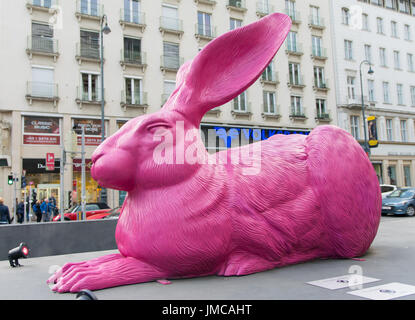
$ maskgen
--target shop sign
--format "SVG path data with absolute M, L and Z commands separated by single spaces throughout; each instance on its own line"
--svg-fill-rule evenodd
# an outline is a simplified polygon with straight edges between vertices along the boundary
M 46 145 L 60 145 L 60 118 L 41 117 L 25 116 L 23 119 L 23 144 Z
M 73 172 L 81 172 L 82 170 L 82 160 L 80 159 L 73 159 Z M 91 159 L 86 159 L 85 161 L 86 165 L 85 169 L 86 171 L 90 171 L 91 169 L 92 163 Z
M 28 135 L 24 134 L 23 139 L 23 143 L 25 144 L 44 145 L 60 145 L 60 136 L 54 136 L 34 135 Z
M 54 153 L 47 153 L 46 156 L 46 170 L 49 171 L 54 171 L 55 167 L 55 157 Z
M 59 169 L 60 161 L 59 159 L 54 159 L 54 170 L 52 171 L 47 171 L 46 168 L 46 159 L 44 158 L 42 159 L 23 159 L 23 169 L 27 171 L 25 172 L 28 174 L 34 174 L 55 173 L 59 173 Z
M 77 144 L 80 145 L 82 144 L 82 135 L 79 133 L 82 132 L 83 127 L 85 131 L 85 145 L 90 146 L 98 146 L 101 142 L 102 128 L 101 124 L 101 120 L 97 119 L 73 119 L 74 128 L 78 134 L 77 140 Z

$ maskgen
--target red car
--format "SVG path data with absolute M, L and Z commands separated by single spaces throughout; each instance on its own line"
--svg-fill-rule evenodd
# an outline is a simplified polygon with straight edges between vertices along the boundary
M 111 209 L 107 204 L 98 202 L 99 203 L 87 203 L 85 207 L 86 212 L 86 216 L 87 218 L 94 215 L 98 214 L 102 214 L 111 211 Z M 64 213 L 64 220 L 67 221 L 73 221 L 78 220 L 78 216 L 82 216 L 82 207 L 81 205 L 77 205 L 70 208 L 68 212 Z M 59 214 L 57 216 L 53 218 L 53 221 L 60 221 L 61 218 Z
M 108 219 L 118 219 L 119 216 L 121 212 L 121 207 L 118 207 L 104 213 L 101 213 L 93 215 L 88 217 L 87 220 L 91 220 Z

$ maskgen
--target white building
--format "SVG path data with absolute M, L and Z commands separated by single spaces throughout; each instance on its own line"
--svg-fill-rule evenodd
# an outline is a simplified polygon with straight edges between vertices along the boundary
M 105 105 L 106 136 L 111 135 L 128 120 L 139 115 L 158 111 L 174 89 L 177 70 L 184 61 L 192 59 L 202 47 L 217 36 L 237 27 L 249 24 L 272 12 L 286 12 L 292 17 L 293 25 L 289 38 L 260 79 L 237 99 L 211 111 L 203 118 L 202 131 L 212 127 L 244 129 L 261 129 L 261 140 L 275 133 L 287 134 L 297 132 L 306 134 L 319 124 L 335 123 L 336 114 L 330 38 L 329 11 L 326 0 L 293 1 L 261 0 L 256 1 L 232 0 L 76 0 L 17 0 L 13 1 L 0 1 L 0 89 L 0 129 L 2 134 L 0 144 L 0 158 L 6 159 L 0 169 L 0 196 L 6 197 L 6 204 L 12 204 L 12 187 L 7 184 L 7 175 L 14 171 L 20 176 L 25 170 L 27 183 L 38 190 L 39 198 L 54 192 L 60 196 L 58 169 L 51 172 L 45 170 L 46 152 L 54 153 L 57 167 L 60 156 L 60 142 L 64 143 L 66 150 L 70 148 L 69 135 L 73 126 L 87 125 L 87 160 L 100 142 L 101 126 L 100 43 L 99 37 L 101 18 L 105 13 L 111 33 L 104 35 Z M 73 200 L 80 202 L 80 160 L 77 156 L 65 169 L 65 192 L 72 191 Z M 87 171 L 87 201 L 97 201 L 99 194 L 96 183 Z M 109 190 L 107 196 L 109 204 L 114 207 L 122 203 L 125 193 Z M 241 143 L 252 142 L 257 138 L 240 136 Z M 216 150 L 226 147 L 225 139 L 219 140 Z M 18 196 L 23 191 L 18 184 Z
M 367 116 L 375 116 L 377 120 L 379 147 L 371 149 L 371 159 L 381 183 L 391 183 L 400 186 L 415 186 L 415 128 L 414 124 L 415 110 L 415 1 L 401 0 L 354 1 L 346 0 L 331 1 L 333 50 L 336 78 L 336 98 L 338 109 L 338 125 L 352 133 L 356 139 L 363 143 L 364 137 L 361 101 L 360 63 L 366 59 L 371 63 L 374 74 L 368 75 L 369 65 L 362 63 L 363 93 Z

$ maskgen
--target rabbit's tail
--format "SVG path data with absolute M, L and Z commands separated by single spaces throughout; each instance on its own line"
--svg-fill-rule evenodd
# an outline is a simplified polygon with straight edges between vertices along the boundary
M 329 257 L 339 257 L 350 258 L 363 255 L 370 246 L 376 235 L 378 229 L 381 213 L 381 195 L 379 183 L 375 172 L 368 157 L 354 138 L 347 132 L 335 126 L 319 126 L 307 138 L 306 146 L 308 157 L 307 164 L 310 176 L 310 183 L 320 202 L 322 219 L 327 235 L 326 251 Z

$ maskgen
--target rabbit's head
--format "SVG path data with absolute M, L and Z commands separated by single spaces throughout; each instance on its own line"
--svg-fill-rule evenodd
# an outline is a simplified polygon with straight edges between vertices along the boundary
M 189 132 L 198 132 L 202 117 L 209 110 L 226 103 L 240 94 L 255 82 L 271 61 L 284 41 L 291 27 L 291 20 L 287 15 L 275 13 L 253 23 L 226 33 L 211 42 L 191 61 L 185 63 L 178 72 L 175 90 L 161 110 L 152 114 L 140 116 L 129 121 L 113 135 L 104 141 L 95 151 L 92 158 L 93 166 L 91 171 L 93 178 L 105 187 L 129 191 L 137 187 L 153 187 L 174 184 L 184 180 L 198 170 L 200 163 L 189 163 L 183 155 L 189 147 L 204 149 L 203 142 L 194 133 L 189 135 Z M 172 153 L 174 161 L 162 163 L 159 158 Z M 164 142 L 164 151 L 160 153 L 160 146 Z

